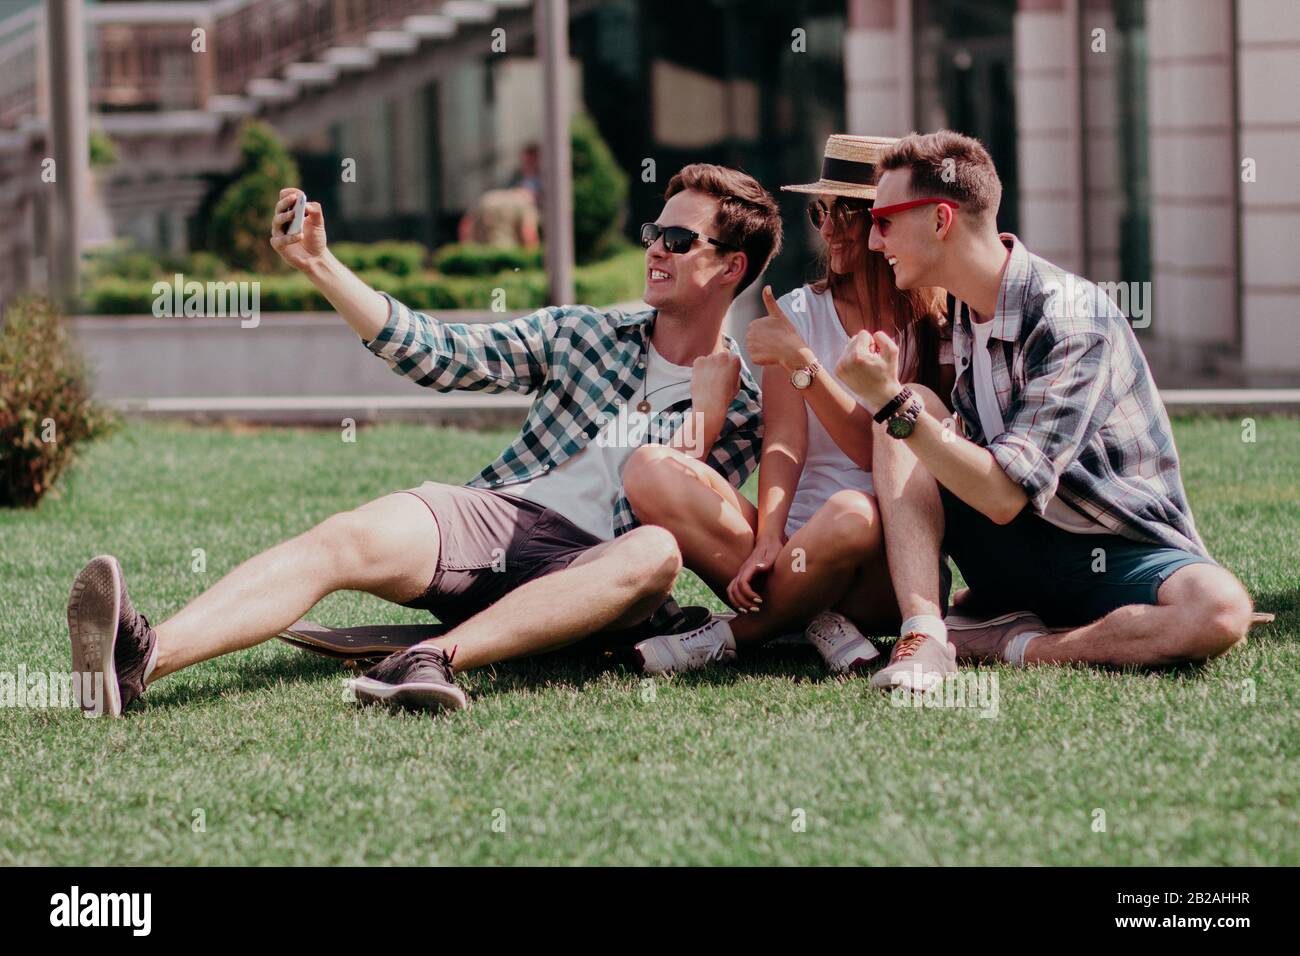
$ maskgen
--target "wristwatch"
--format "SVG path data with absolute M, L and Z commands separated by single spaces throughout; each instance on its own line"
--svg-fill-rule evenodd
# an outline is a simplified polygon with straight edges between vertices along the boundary
M 796 389 L 805 390 L 811 386 L 821 368 L 820 364 L 816 360 L 810 364 L 793 372 L 790 379 L 791 383 Z
M 898 439 L 905 439 L 911 435 L 924 407 L 919 399 L 913 399 L 901 408 L 895 411 L 888 421 L 886 428 L 887 433 L 892 437 Z

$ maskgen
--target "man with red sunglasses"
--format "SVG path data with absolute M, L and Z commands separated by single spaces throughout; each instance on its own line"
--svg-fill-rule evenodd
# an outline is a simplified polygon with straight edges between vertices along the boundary
M 1001 185 L 991 159 L 980 142 L 950 131 L 900 139 L 881 161 L 869 247 L 887 258 L 900 289 L 934 286 L 948 289 L 957 376 L 951 399 L 957 417 L 946 420 L 936 396 L 898 382 L 897 346 L 885 333 L 861 333 L 848 344 L 836 370 L 876 416 L 874 472 L 893 584 L 910 631 L 897 642 L 891 663 L 872 679 L 879 687 L 926 685 L 951 672 L 956 660 L 1153 666 L 1212 658 L 1244 640 L 1253 613 L 1250 598 L 1234 576 L 1211 559 L 1195 527 L 1182 482 L 1170 422 L 1126 316 L 1096 286 L 1030 253 L 1016 237 L 996 230 Z M 970 587 L 953 602 L 958 612 L 941 621 L 938 564 L 941 548 L 954 559 Z

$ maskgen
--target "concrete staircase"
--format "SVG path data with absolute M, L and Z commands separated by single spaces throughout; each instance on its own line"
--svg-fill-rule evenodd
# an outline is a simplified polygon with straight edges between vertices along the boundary
M 237 162 L 237 129 L 244 118 L 261 117 L 289 138 L 324 128 L 338 115 L 419 86 L 490 50 L 493 29 L 505 28 L 515 49 L 533 32 L 532 0 L 207 0 L 203 2 L 104 3 L 85 6 L 92 123 L 113 138 L 120 161 L 99 180 L 100 197 L 111 212 L 171 216 L 172 235 L 184 235 L 183 223 L 202 201 L 210 175 L 228 172 Z M 51 234 L 40 164 L 49 151 L 45 142 L 49 93 L 43 4 L 0 22 L 0 223 L 0 307 L 19 292 L 43 282 L 45 249 L 38 247 L 38 236 Z

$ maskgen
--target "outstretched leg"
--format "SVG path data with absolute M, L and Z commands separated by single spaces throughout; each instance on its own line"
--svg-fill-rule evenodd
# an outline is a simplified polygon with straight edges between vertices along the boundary
M 395 492 L 350 511 L 336 514 L 304 533 L 243 562 L 214 585 L 156 628 L 158 652 L 150 682 L 193 664 L 261 643 L 283 632 L 325 596 L 337 590 L 361 590 L 398 603 L 413 600 L 426 590 L 437 566 L 439 536 L 436 522 L 423 501 L 411 494 Z

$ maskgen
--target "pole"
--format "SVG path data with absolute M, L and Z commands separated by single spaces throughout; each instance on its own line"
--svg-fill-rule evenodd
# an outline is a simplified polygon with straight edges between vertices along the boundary
M 543 75 L 543 122 L 542 151 L 544 258 L 548 279 L 550 303 L 554 305 L 572 303 L 574 298 L 573 272 L 574 246 L 569 120 L 571 109 L 568 32 L 568 0 L 537 0 L 534 11 L 537 54 L 541 62 Z
M 88 98 L 82 0 L 47 0 L 48 55 L 50 104 L 48 133 L 55 163 L 55 192 L 51 223 L 50 277 L 52 294 L 66 307 L 77 295 L 80 264 L 80 242 L 84 200 L 89 193 Z

